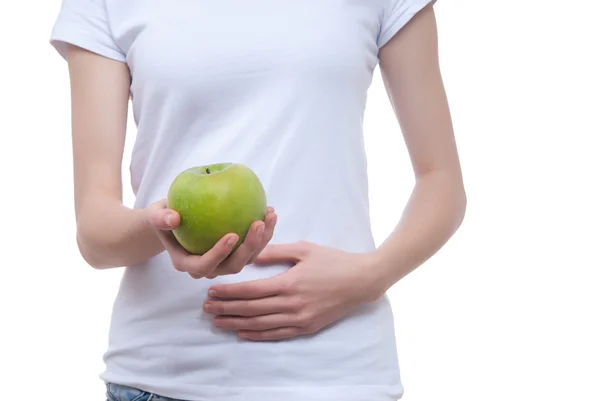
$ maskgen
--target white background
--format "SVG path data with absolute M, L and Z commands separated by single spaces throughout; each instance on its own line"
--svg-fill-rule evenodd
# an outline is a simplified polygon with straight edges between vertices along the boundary
M 461 229 L 442 251 L 390 291 L 395 313 L 406 401 L 558 400 L 600 401 L 600 195 L 600 86 L 598 53 L 600 30 L 592 0 L 550 1 L 506 1 L 456 0 L 438 2 L 436 7 L 439 23 L 441 60 L 462 160 L 469 201 L 467 216 Z M 68 75 L 65 63 L 47 43 L 60 0 L 0 1 L 0 153 L 1 203 L 3 219 L 0 288 L 0 382 L 2 399 L 79 401 L 103 399 L 103 386 L 99 379 L 111 308 L 121 271 L 98 272 L 90 268 L 80 258 L 74 239 Z M 412 174 L 400 133 L 377 73 L 370 95 L 365 125 L 370 167 L 374 231 L 380 243 L 397 222 L 412 186 Z M 126 150 L 130 150 L 135 131 L 132 125 Z

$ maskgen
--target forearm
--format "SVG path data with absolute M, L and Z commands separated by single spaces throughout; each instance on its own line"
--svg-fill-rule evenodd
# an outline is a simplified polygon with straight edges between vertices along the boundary
M 98 201 L 93 205 L 87 205 L 77 217 L 77 241 L 81 254 L 88 264 L 97 269 L 104 269 L 138 264 L 162 252 L 164 248 L 152 226 L 147 222 L 144 209 L 131 209 L 118 202 L 106 202 Z
M 383 292 L 433 256 L 452 236 L 461 224 L 465 215 L 466 203 L 466 197 L 462 183 L 454 175 L 440 171 L 427 174 L 417 180 L 415 187 L 405 209 L 401 220 L 393 232 L 379 248 L 373 254 L 378 288 Z

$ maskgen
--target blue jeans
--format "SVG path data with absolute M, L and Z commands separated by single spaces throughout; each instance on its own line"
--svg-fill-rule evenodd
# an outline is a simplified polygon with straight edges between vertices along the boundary
M 180 400 L 164 397 L 154 394 L 143 391 L 138 389 L 116 384 L 112 383 L 107 383 L 106 386 L 107 390 L 106 393 L 107 401 L 186 401 L 184 400 Z

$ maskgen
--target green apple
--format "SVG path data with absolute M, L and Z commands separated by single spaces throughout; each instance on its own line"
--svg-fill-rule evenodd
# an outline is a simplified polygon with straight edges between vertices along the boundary
M 184 249 L 193 254 L 202 255 L 212 248 L 222 237 L 229 233 L 236 233 L 239 238 L 234 250 L 243 242 L 252 223 L 259 220 L 264 221 L 266 210 L 266 195 L 262 183 L 254 172 L 245 165 L 232 163 L 219 163 L 190 168 L 180 173 L 174 180 L 169 189 L 167 199 L 167 207 L 179 213 L 181 219 L 179 227 L 173 230 L 174 236 Z

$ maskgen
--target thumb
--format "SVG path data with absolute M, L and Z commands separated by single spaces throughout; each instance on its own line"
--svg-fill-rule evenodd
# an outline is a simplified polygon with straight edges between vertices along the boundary
M 267 245 L 263 251 L 258 255 L 255 262 L 258 263 L 268 263 L 291 262 L 298 263 L 307 256 L 311 249 L 311 244 L 303 242 L 297 242 L 299 243 L 283 244 Z
M 180 223 L 180 217 L 178 213 L 173 210 L 166 207 L 166 200 L 162 200 L 151 205 L 147 209 L 147 213 L 146 218 L 149 223 L 157 229 L 162 230 L 172 230 L 178 227 Z

